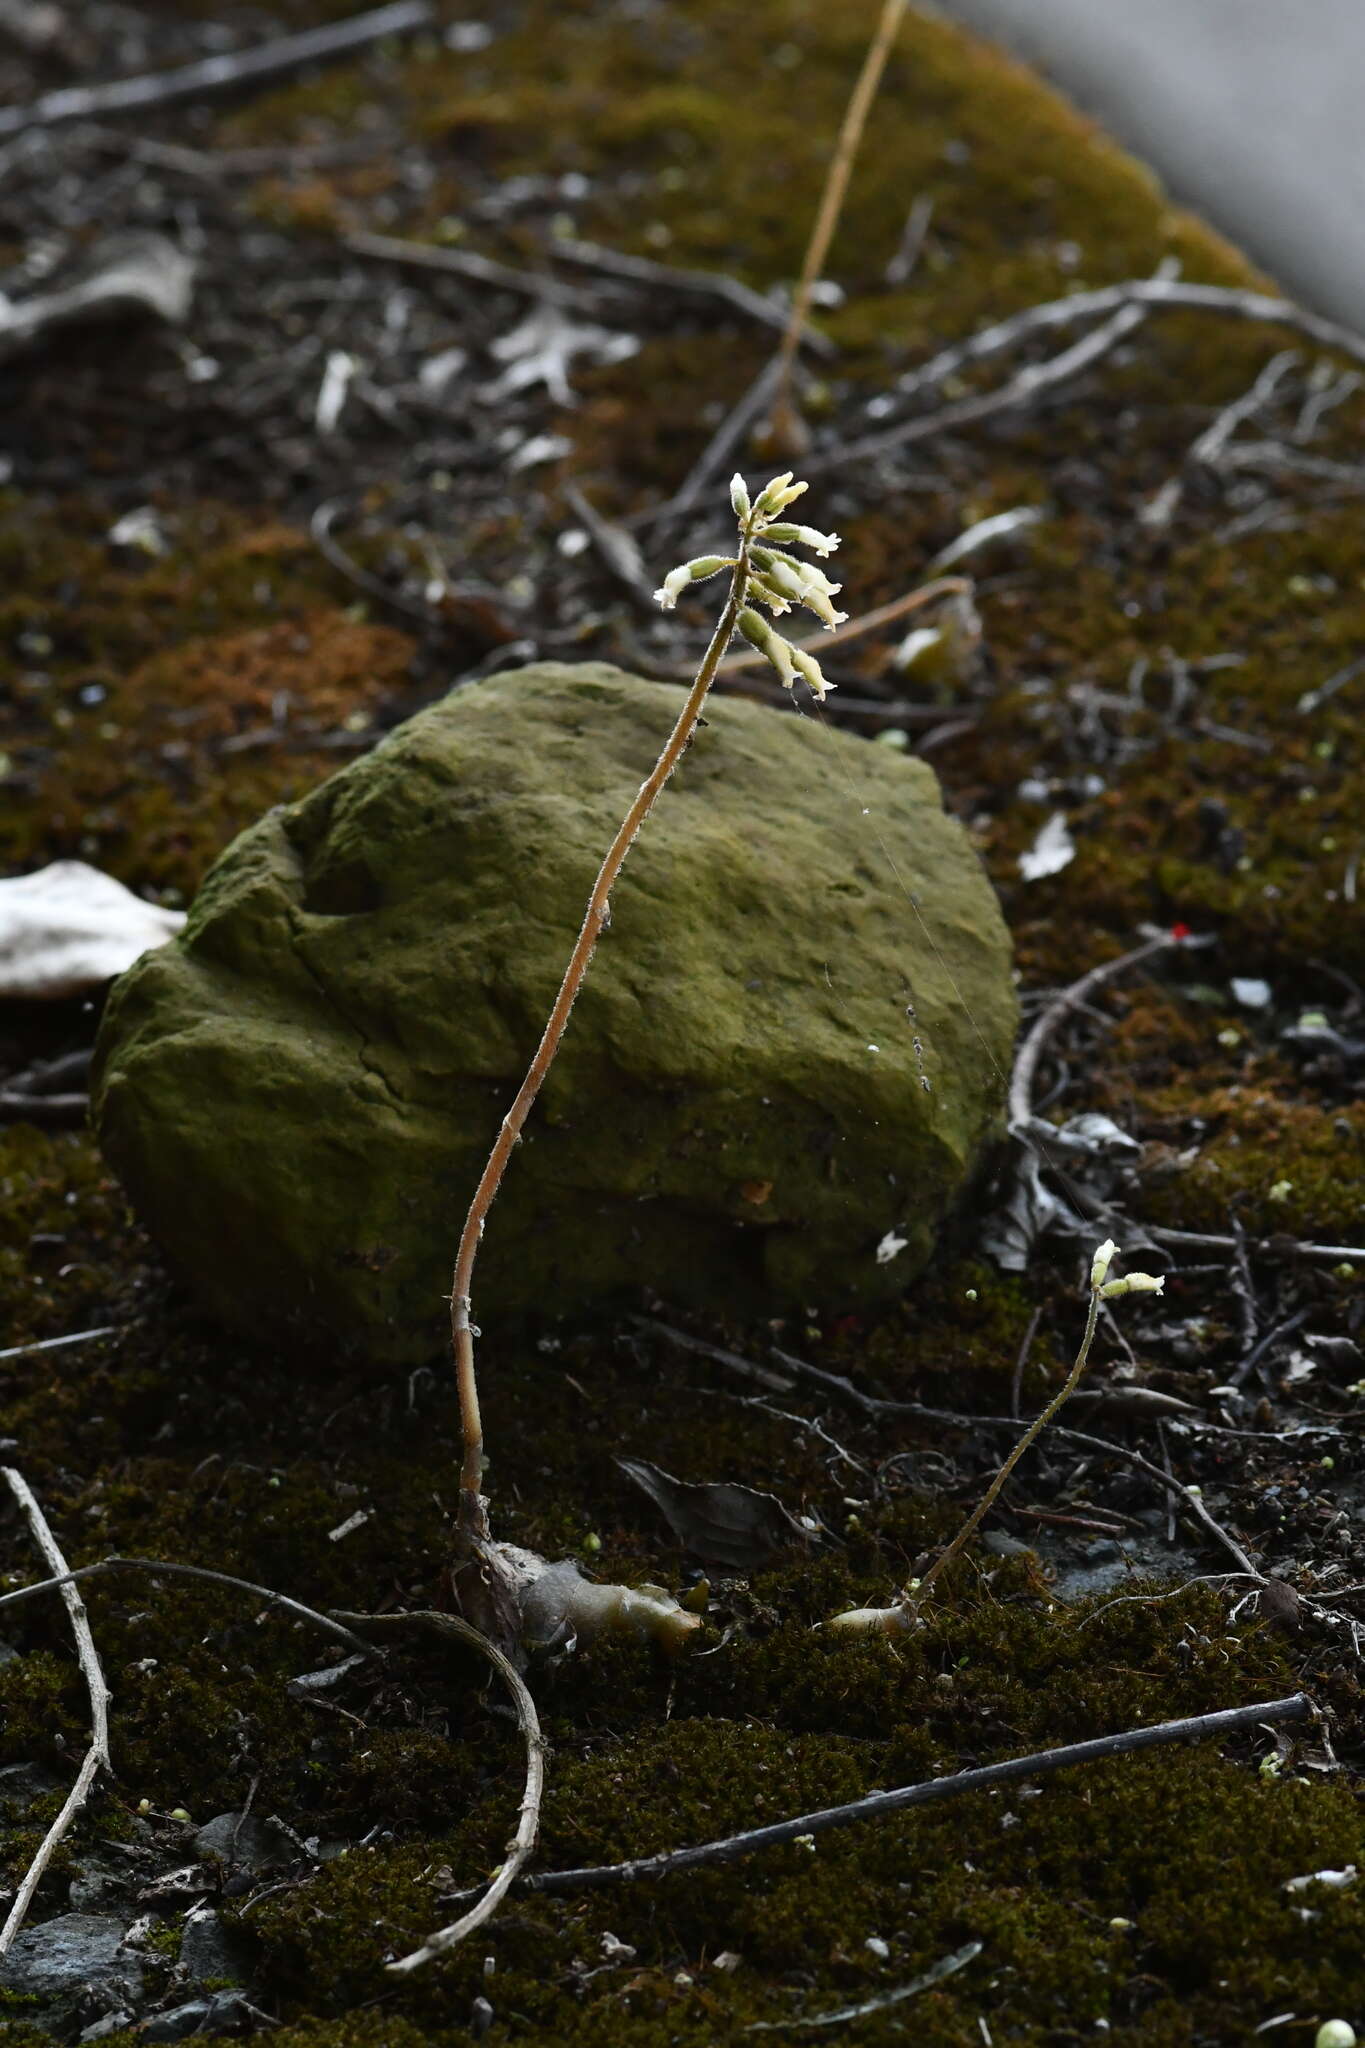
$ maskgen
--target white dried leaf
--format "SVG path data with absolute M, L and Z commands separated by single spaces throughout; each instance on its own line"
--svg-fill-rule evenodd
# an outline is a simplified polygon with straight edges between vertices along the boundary
M 894 1230 L 888 1230 L 879 1243 L 876 1250 L 876 1262 L 880 1265 L 886 1265 L 892 1262 L 906 1247 L 909 1241 L 906 1237 L 898 1235 Z
M 1031 848 L 1019 857 L 1019 872 L 1024 880 L 1031 881 L 1055 874 L 1067 866 L 1075 856 L 1076 849 L 1064 813 L 1056 811 L 1039 831 Z
M 573 443 L 563 436 L 544 434 L 534 436 L 518 443 L 508 458 L 508 470 L 515 472 L 559 459 L 572 452 Z
M 131 510 L 118 519 L 108 531 L 107 540 L 112 547 L 154 558 L 163 556 L 168 552 L 169 544 L 158 514 L 153 507 L 145 505 Z
M 355 358 L 345 351 L 333 350 L 328 355 L 315 406 L 314 419 L 316 430 L 323 435 L 329 435 L 335 431 L 345 406 L 351 383 L 357 369 Z
M 469 359 L 467 350 L 459 346 L 451 346 L 432 356 L 423 362 L 418 372 L 418 383 L 423 392 L 434 399 L 444 398 Z
M 61 861 L 29 875 L 0 882 L 0 997 L 29 1000 L 67 997 L 100 985 L 121 973 L 144 953 L 173 937 L 185 925 L 184 913 L 145 902 L 111 877 L 80 861 Z
M 1035 526 L 1044 520 L 1047 515 L 1043 507 L 1025 505 L 990 516 L 971 525 L 929 562 L 921 572 L 925 578 L 941 574 L 981 548 L 996 540 L 1010 537 L 1022 530 Z
M 638 337 L 589 324 L 572 322 L 555 306 L 542 304 L 492 345 L 491 352 L 506 367 L 500 376 L 480 390 L 483 400 L 499 400 L 540 382 L 556 404 L 568 407 L 575 402 L 568 378 L 575 356 L 584 355 L 599 364 L 616 364 L 635 354 L 641 345 Z
M 1320 1884 L 1329 1889 L 1345 1889 L 1354 1884 L 1358 1876 L 1357 1865 L 1349 1864 L 1340 1869 L 1326 1868 L 1288 1880 L 1283 1887 L 1287 1892 L 1296 1893 L 1305 1890 L 1311 1885 Z

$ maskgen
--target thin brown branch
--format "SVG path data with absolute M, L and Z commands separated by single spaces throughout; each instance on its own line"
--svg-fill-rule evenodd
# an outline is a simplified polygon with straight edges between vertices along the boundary
M 867 119 L 904 13 L 906 0 L 883 0 L 882 10 L 842 122 L 816 214 L 778 356 L 773 418 L 779 438 L 789 411 L 789 379 L 798 346 L 807 327 L 813 288 L 821 273 L 841 213 L 849 180 Z
M 91 1740 L 74 1784 L 35 1853 L 20 1884 L 0 1935 L 0 1958 L 7 1953 L 22 1926 L 38 1886 L 56 1850 L 85 1804 L 101 1770 L 110 1771 L 108 1712 L 110 1696 L 82 1598 L 68 1577 L 62 1587 L 62 1598 L 67 1609 L 90 1702 Z M 5 1466 L 0 1472 L 26 1519 L 37 1549 L 52 1572 L 66 1576 L 68 1565 L 38 1502 L 19 1471 Z
M 769 404 L 777 385 L 778 364 L 775 358 L 766 364 L 717 427 L 699 457 L 674 495 L 659 505 L 651 508 L 634 525 L 651 527 L 679 517 L 691 510 L 705 488 Z
M 1035 1431 L 1036 1425 L 1011 1416 L 945 1410 L 910 1401 L 887 1399 L 869 1394 L 845 1377 L 827 1372 L 775 1347 L 770 1355 L 784 1368 L 846 1402 L 867 1417 L 878 1420 L 903 1417 L 965 1428 L 991 1428 L 1017 1433 Z M 1190 1513 L 1203 1530 L 1233 1558 L 1237 1570 L 1261 1583 L 1264 1577 L 1235 1538 L 1216 1521 L 1196 1492 L 1134 1449 L 1059 1423 L 1052 1432 L 1059 1439 L 1119 1461 L 1143 1473 Z M 637 1317 L 637 1321 L 684 1347 L 747 1374 L 754 1370 L 746 1360 L 658 1322 Z
M 975 587 L 970 578 L 940 577 L 833 629 L 792 643 L 812 652 L 826 653 L 832 645 L 842 646 L 891 624 L 942 597 L 972 595 Z M 766 658 L 756 649 L 729 655 L 719 666 L 717 676 L 722 680 L 750 668 L 766 665 Z
M 1302 1259 L 1315 1264 L 1365 1263 L 1365 1246 L 1327 1245 L 1298 1240 L 1287 1234 L 1276 1234 L 1262 1239 L 1247 1239 L 1247 1251 L 1268 1259 Z M 1193 1232 L 1153 1224 L 1143 1225 L 1144 1234 L 1155 1242 L 1177 1250 L 1186 1249 L 1233 1252 L 1237 1241 L 1231 1236 Z
M 1271 1701 L 1137 1728 L 870 1795 L 844 1805 L 811 1812 L 711 1842 L 613 1864 L 542 1873 L 523 1880 L 520 1892 L 554 1894 L 602 1888 L 615 1883 L 653 1880 L 705 1866 L 732 1863 L 761 1850 L 894 1813 L 1041 1776 L 1078 1765 L 1107 1761 L 1145 1750 L 1193 1741 L 1215 1740 L 1265 1725 L 1280 1725 L 1308 1720 L 1315 1710 L 1310 1699 L 1301 1693 Z

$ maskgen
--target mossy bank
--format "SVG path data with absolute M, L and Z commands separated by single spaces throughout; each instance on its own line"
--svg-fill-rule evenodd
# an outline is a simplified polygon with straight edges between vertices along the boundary
M 154 1814 L 253 1808 L 349 1852 L 239 1913 L 285 2047 L 396 2048 L 466 2039 L 476 1996 L 493 2006 L 491 2040 L 627 2044 L 732 2042 L 886 1992 L 974 1938 L 980 1959 L 910 2005 L 858 2022 L 859 2039 L 1037 2044 L 1106 2035 L 1127 2048 L 1223 2048 L 1285 2013 L 1291 2042 L 1336 2013 L 1359 2020 L 1362 1888 L 1286 1893 L 1287 1881 L 1358 1859 L 1359 1673 L 1346 1640 L 1274 1629 L 1206 1587 L 1091 1611 L 1060 1603 L 1038 1560 L 978 1548 L 924 1634 L 902 1649 L 827 1643 L 810 1624 L 900 1582 L 979 1488 L 989 1449 L 962 1427 L 869 1421 L 740 1379 L 630 1330 L 487 1344 L 486 1418 L 502 1534 L 642 1579 L 683 1570 L 613 1453 L 770 1489 L 830 1529 L 827 1553 L 715 1593 L 709 1649 L 671 1672 L 621 1649 L 572 1662 L 536 1682 L 555 1748 L 543 1858 L 572 1863 L 701 1836 L 957 1765 L 1308 1685 L 1333 1718 L 1275 1767 L 1270 1738 L 1124 1763 L 667 1886 L 512 1907 L 471 1949 L 398 1986 L 381 1965 L 449 1914 L 442 1900 L 500 1860 L 519 1793 L 520 1758 L 474 1667 L 423 1653 L 308 1704 L 283 1689 L 328 1654 L 289 1623 L 219 1591 L 127 1581 L 92 1587 L 89 1606 L 115 1692 L 115 1779 L 80 1827 L 72 1856 Z M 816 487 L 857 610 L 900 594 L 967 522 L 1026 503 L 1045 519 L 980 562 L 987 689 L 945 701 L 933 765 L 997 883 L 1029 994 L 1127 948 L 1143 922 L 1185 922 L 1219 947 L 1117 990 L 1064 1107 L 1106 1109 L 1143 1141 L 1146 1212 L 1189 1226 L 1359 1243 L 1362 1104 L 1342 1071 L 1309 1073 L 1277 1033 L 1303 1003 L 1339 1016 L 1363 957 L 1350 900 L 1365 778 L 1351 690 L 1298 705 L 1357 654 L 1365 628 L 1358 508 L 1304 471 L 1249 506 L 1218 478 L 1197 479 L 1164 529 L 1137 517 L 1287 336 L 1187 314 L 1152 320 L 1064 403 Z M 189 897 L 233 835 L 443 688 L 477 649 L 377 611 L 306 540 L 304 474 L 260 455 L 232 471 L 204 432 L 199 488 L 161 506 L 168 552 L 154 560 L 114 554 L 106 531 L 140 489 L 107 425 L 108 348 L 70 343 L 57 408 L 38 403 L 55 368 L 5 369 L 32 445 L 95 418 L 105 467 L 10 490 L 0 511 L 6 585 L 3 858 L 15 870 L 78 852 L 139 888 Z M 558 210 L 580 235 L 767 285 L 791 275 L 873 9 L 704 1 L 682 12 L 537 5 L 494 18 L 485 48 L 388 49 L 232 110 L 181 141 L 288 150 L 252 193 L 251 247 L 375 287 L 338 240 L 350 226 L 455 240 L 529 266 Z M 428 1604 L 440 1582 L 454 1478 L 454 1404 L 439 1371 L 383 1380 L 204 1327 L 174 1291 L 86 1136 L 11 1126 L 0 1137 L 0 1284 L 9 1343 L 115 1323 L 119 1338 L 3 1364 L 4 1429 L 74 1561 L 131 1550 L 221 1565 L 324 1605 Z M 1186 276 L 1240 284 L 1247 268 L 1075 115 L 997 57 L 913 15 L 879 101 L 832 266 L 846 299 L 822 318 L 842 349 L 812 407 L 870 399 L 941 343 L 1038 300 L 1181 260 Z M 461 572 L 579 643 L 561 651 L 643 667 L 656 630 L 604 574 L 584 599 L 560 549 L 573 481 L 622 518 L 672 491 L 770 347 L 762 330 L 685 314 L 622 362 L 573 371 L 578 402 L 533 423 L 570 443 L 494 501 L 472 460 L 409 461 L 420 432 L 393 432 L 388 475 L 355 413 L 368 518 L 395 530 L 356 549 L 372 572 L 425 559 L 403 524 L 458 504 Z M 881 1317 L 704 1333 L 766 1367 L 772 1341 L 880 1392 L 966 1412 L 1008 1410 L 1016 1359 L 1025 1410 L 1056 1384 L 1080 1329 L 1073 1276 L 1040 1260 L 1023 1279 L 948 1260 Z M 1276 1568 L 1352 1562 L 1358 1455 L 1350 1426 L 1325 1455 L 1313 1438 L 1166 1437 L 1176 1469 Z M 86 1708 L 60 1608 L 14 1610 L 0 1680 L 4 1753 L 69 1774 Z M 1131 1339 L 1164 1388 L 1199 1405 L 1237 1351 L 1237 1309 L 1190 1277 L 1169 1284 L 1180 1349 L 1141 1324 Z M 1060 1485 L 1082 1523 L 1088 1488 L 1117 1505 L 1122 1548 L 1164 1559 L 1164 1514 L 1145 1485 L 1057 1454 L 1005 1532 L 1033 1543 Z M 1359 1336 L 1361 1280 L 1328 1264 L 1292 1276 L 1315 1333 Z M 13 1059 L 92 1027 L 77 1007 L 0 1020 Z M 1076 857 L 1048 879 L 1024 883 L 1017 860 L 1054 808 L 1066 813 Z M 916 194 L 935 209 L 916 271 L 891 289 L 884 276 Z M 1313 448 L 1350 466 L 1365 407 L 1345 393 Z M 1350 1414 L 1351 1364 L 1317 1366 L 1311 1398 Z M 1073 1563 L 1103 1549 L 1094 1529 L 1050 1529 Z M 1266 979 L 1270 1009 L 1241 1005 L 1232 978 Z M 446 306 L 452 346 L 480 313 L 470 298 Z M 359 167 L 326 158 L 377 133 L 383 145 Z M 66 1878 L 54 1872 L 37 1910 L 60 1911 Z M 920 932 L 907 903 L 903 942 L 913 976 Z M 842 679 L 879 681 L 885 647 Z M 6 1569 L 31 1568 L 15 1532 Z

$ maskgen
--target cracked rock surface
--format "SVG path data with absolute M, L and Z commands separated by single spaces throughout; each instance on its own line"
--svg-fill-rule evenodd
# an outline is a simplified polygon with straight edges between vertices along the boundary
M 544 664 L 465 687 L 400 727 L 372 753 L 242 834 L 206 878 L 182 938 L 144 959 L 115 986 L 98 1049 L 93 1106 L 102 1143 L 140 1213 L 201 1297 L 230 1323 L 315 1336 L 381 1359 L 417 1360 L 439 1349 L 458 1227 L 489 1146 L 539 1037 L 607 841 L 676 715 L 677 690 L 601 665 Z M 711 702 L 695 744 L 643 830 L 613 897 L 613 915 L 555 1065 L 493 1211 L 477 1277 L 475 1314 L 571 1309 L 641 1293 L 738 1312 L 849 1305 L 894 1293 L 924 1264 L 996 1132 L 1016 1015 L 1008 939 L 990 886 L 928 767 L 766 707 L 727 697 Z M 921 913 L 907 939 L 907 890 Z

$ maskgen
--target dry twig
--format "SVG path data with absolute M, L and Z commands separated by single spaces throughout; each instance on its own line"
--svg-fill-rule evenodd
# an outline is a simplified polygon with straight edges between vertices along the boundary
M 1 1956 L 17 1931 L 42 1871 L 85 1797 L 99 1767 L 108 1768 L 107 1694 L 75 1581 L 124 1570 L 183 1576 L 246 1591 L 314 1625 L 366 1659 L 383 1658 L 385 1650 L 356 1632 L 356 1627 L 379 1633 L 426 1631 L 472 1648 L 492 1665 L 511 1693 L 527 1756 L 526 1783 L 517 1828 L 507 1859 L 477 1907 L 452 1926 L 433 1934 L 421 1949 L 388 1967 L 405 1974 L 450 1948 L 490 1918 L 534 1848 L 543 1793 L 546 1749 L 533 1699 L 515 1668 L 481 1632 L 459 1617 L 426 1610 L 388 1614 L 322 1613 L 280 1592 L 211 1568 L 153 1559 L 111 1557 L 74 1570 L 68 1568 L 21 1476 L 5 1467 L 2 1473 L 27 1513 L 45 1560 L 56 1569 L 54 1576 L 0 1595 L 0 1608 L 60 1588 L 71 1612 L 91 1696 L 94 1735 L 89 1753 L 73 1791 L 35 1859 L 0 1937 Z
M 72 1788 L 34 1855 L 18 1889 L 0 1935 L 0 1957 L 5 1956 L 22 1926 L 34 1895 L 54 1853 L 85 1804 L 100 1770 L 110 1771 L 108 1712 L 110 1697 L 82 1598 L 67 1575 L 62 1586 L 62 1596 L 70 1618 L 80 1667 L 86 1682 L 91 1714 L 91 1740 Z M 18 1471 L 7 1466 L 0 1471 L 26 1519 L 39 1552 L 53 1572 L 68 1575 L 67 1562 L 31 1489 Z
M 690 471 L 673 496 L 647 512 L 634 525 L 651 527 L 680 517 L 692 509 L 703 491 L 769 404 L 776 389 L 778 366 L 775 358 L 766 364 L 718 426 Z
M 431 0 L 396 0 L 378 10 L 281 38 L 238 52 L 211 57 L 170 70 L 96 85 L 65 88 L 48 93 L 28 105 L 0 110 L 0 137 L 85 119 L 100 119 L 202 97 L 282 75 L 315 62 L 328 61 L 386 37 L 425 28 L 433 19 Z
M 1083 1007 L 1096 990 L 1131 967 L 1186 941 L 1166 932 L 1127 952 L 1090 970 L 1064 991 L 1041 1013 L 1022 1042 L 1015 1058 L 1008 1095 L 1007 1112 L 1010 1129 L 1020 1135 L 1027 1135 L 1033 1119 L 1033 1095 L 1038 1065 L 1049 1039 L 1067 1017 Z
M 872 633 L 943 597 L 972 596 L 975 586 L 969 578 L 941 577 L 818 636 L 794 641 L 794 645 L 826 653 L 831 646 L 843 645 Z M 765 665 L 765 656 L 753 649 L 727 656 L 718 667 L 717 678 L 722 680 L 748 669 Z
M 1182 281 L 1167 275 L 1146 279 L 1136 279 L 1034 305 L 949 346 L 897 382 L 896 393 L 901 402 L 940 385 L 946 378 L 989 358 L 1011 350 L 1040 333 L 1095 319 L 1104 319 L 1126 304 L 1140 303 L 1155 308 L 1207 311 L 1294 329 L 1321 346 L 1336 349 L 1365 364 L 1365 337 L 1285 300 L 1247 291 Z
M 847 1804 L 797 1816 L 719 1840 L 608 1865 L 542 1873 L 523 1880 L 520 1892 L 554 1894 L 602 1888 L 613 1883 L 651 1880 L 702 1867 L 736 1862 L 757 1851 L 912 1808 L 945 1801 L 976 1791 L 1046 1775 L 1071 1766 L 1104 1761 L 1145 1750 L 1190 1741 L 1214 1740 L 1262 1725 L 1277 1725 L 1309 1719 L 1314 1711 L 1310 1698 L 1301 1693 L 1268 1702 L 1142 1727 L 870 1795 Z
M 386 1966 L 391 1973 L 404 1976 L 449 1950 L 490 1919 L 528 1860 L 536 1841 L 544 1787 L 546 1748 L 533 1698 L 517 1670 L 489 1639 L 458 1616 L 432 1610 L 419 1610 L 389 1615 L 345 1614 L 343 1619 L 360 1627 L 385 1631 L 417 1627 L 476 1650 L 491 1663 L 511 1694 L 526 1753 L 526 1778 L 517 1826 L 505 1860 L 477 1904 L 457 1921 L 429 1936 L 418 1949 Z
M 26 1358 L 106 1337 L 122 1335 L 126 1326 L 98 1326 L 87 1330 L 7 1348 L 0 1351 L 0 1362 Z
M 522 296 L 566 310 L 597 310 L 599 298 L 566 282 L 534 272 L 523 271 L 471 251 L 401 239 L 377 233 L 357 231 L 344 237 L 344 246 L 354 254 L 383 260 L 405 267 L 436 272 Z
M 917 442 L 972 425 L 1034 402 L 1098 363 L 1147 318 L 1145 304 L 1125 301 L 1104 323 L 1055 356 L 1022 370 L 998 389 L 957 400 L 932 413 L 913 418 L 885 431 L 816 451 L 803 460 L 803 467 L 812 475 L 858 463 L 864 463 Z
M 790 2018 L 775 2022 L 754 2022 L 745 2030 L 749 2032 L 807 2029 L 846 2024 L 903 2003 L 942 1982 L 974 1960 L 981 1953 L 984 1943 L 972 1941 L 938 1961 L 910 1982 L 853 2005 L 811 2016 Z
M 1365 1246 L 1323 1245 L 1296 1239 L 1286 1234 L 1277 1234 L 1261 1239 L 1247 1240 L 1246 1250 L 1264 1258 L 1285 1260 L 1302 1259 L 1312 1263 L 1338 1264 L 1365 1263 Z M 1237 1242 L 1232 1236 L 1186 1231 L 1159 1225 L 1143 1225 L 1144 1235 L 1156 1243 L 1178 1250 L 1186 1249 L 1232 1252 Z
M 0 1594 L 0 1609 L 57 1589 L 73 1586 L 78 1581 L 127 1570 L 192 1578 L 247 1592 L 321 1629 L 354 1651 L 371 1658 L 383 1654 L 341 1623 L 283 1593 L 219 1570 L 179 1562 L 124 1556 L 112 1556 L 71 1570 L 62 1562 L 59 1574 Z
M 785 331 L 788 315 L 784 308 L 741 282 L 720 272 L 679 268 L 572 238 L 557 238 L 547 246 L 552 257 L 655 291 L 662 289 L 690 296 L 717 299 L 762 325 Z M 837 353 L 833 344 L 823 336 L 811 330 L 800 338 L 815 352 L 827 357 Z

